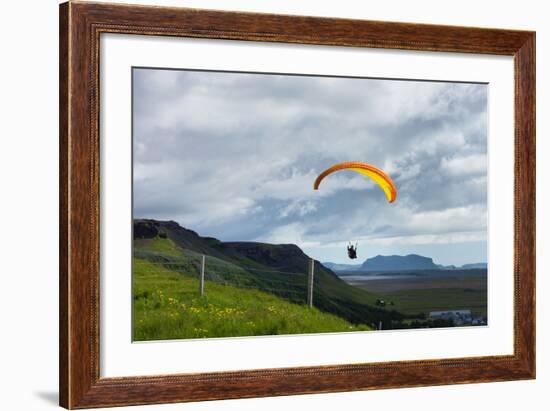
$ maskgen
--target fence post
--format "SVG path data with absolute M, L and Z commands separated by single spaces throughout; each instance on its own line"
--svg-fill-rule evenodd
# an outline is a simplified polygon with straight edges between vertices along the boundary
M 200 296 L 203 296 L 204 294 L 204 283 L 205 265 L 205 255 L 202 255 L 201 267 L 200 276 Z
M 310 259 L 310 263 L 308 281 L 308 295 L 307 302 L 309 306 L 309 307 L 313 307 L 313 295 L 314 275 L 314 265 L 315 261 L 312 259 Z

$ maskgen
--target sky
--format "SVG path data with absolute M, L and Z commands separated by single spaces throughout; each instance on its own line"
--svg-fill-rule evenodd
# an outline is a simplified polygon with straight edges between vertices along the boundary
M 359 243 L 357 263 L 376 255 L 404 255 L 413 253 L 432 257 L 436 263 L 457 265 L 487 261 L 487 85 L 459 83 L 192 71 L 135 68 L 133 74 L 133 139 L 134 217 L 173 220 L 203 236 L 212 236 L 224 241 L 256 241 L 280 244 L 295 243 L 312 257 L 324 262 L 348 263 L 346 245 L 350 241 Z M 398 190 L 397 199 L 390 205 L 381 189 L 367 177 L 350 171 L 335 172 L 323 181 L 318 192 L 311 189 L 316 176 L 331 165 L 345 161 L 361 161 L 379 167 L 392 177 Z

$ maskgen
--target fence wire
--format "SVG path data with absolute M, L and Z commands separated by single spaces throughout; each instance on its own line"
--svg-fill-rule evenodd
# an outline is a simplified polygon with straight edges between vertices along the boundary
M 138 269 L 142 272 L 159 272 L 167 270 L 189 277 L 204 281 L 204 293 L 208 295 L 208 282 L 245 289 L 254 289 L 271 293 L 298 303 L 306 303 L 308 296 L 310 261 L 305 265 L 302 272 L 296 271 L 296 267 L 284 267 L 266 268 L 249 264 L 236 264 L 213 256 L 204 256 L 204 269 L 202 273 L 203 256 L 197 253 L 190 252 L 183 258 L 179 256 L 171 256 L 161 253 L 139 251 L 134 254 L 134 269 Z M 315 295 L 319 286 L 314 278 L 313 289 Z

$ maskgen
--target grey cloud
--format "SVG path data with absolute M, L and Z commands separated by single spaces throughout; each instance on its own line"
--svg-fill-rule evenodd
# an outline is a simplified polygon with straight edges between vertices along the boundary
M 378 80 L 137 69 L 134 73 L 134 214 L 138 217 L 174 219 L 202 234 L 229 240 L 267 240 L 290 238 L 284 242 L 297 241 L 303 246 L 314 244 L 321 248 L 353 238 L 394 238 L 399 241 L 433 235 L 436 243 L 464 237 L 463 233 L 477 232 L 481 238 L 486 228 L 486 119 L 487 91 L 485 85 Z M 334 163 L 351 160 L 366 161 L 387 170 L 398 186 L 398 200 L 389 206 L 380 189 L 363 177 L 347 172 L 331 175 L 316 193 L 311 188 L 316 174 Z

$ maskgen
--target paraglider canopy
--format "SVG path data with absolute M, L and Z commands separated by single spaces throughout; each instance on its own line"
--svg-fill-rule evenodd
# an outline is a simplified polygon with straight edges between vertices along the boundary
M 358 162 L 344 162 L 332 166 L 321 173 L 316 179 L 313 186 L 314 190 L 318 189 L 321 182 L 324 178 L 333 173 L 340 170 L 350 170 L 365 175 L 375 181 L 384 192 L 390 204 L 395 201 L 397 194 L 397 189 L 391 178 L 384 172 L 376 167 L 366 163 Z M 351 243 L 347 247 L 348 257 L 351 259 L 357 259 L 357 243 L 354 247 Z
M 358 162 L 344 162 L 332 166 L 321 173 L 316 179 L 314 183 L 314 190 L 318 189 L 321 182 L 328 175 L 340 170 L 351 170 L 369 177 L 375 181 L 385 193 L 388 200 L 391 203 L 395 201 L 397 194 L 397 189 L 391 178 L 384 172 L 376 167 L 366 163 Z

